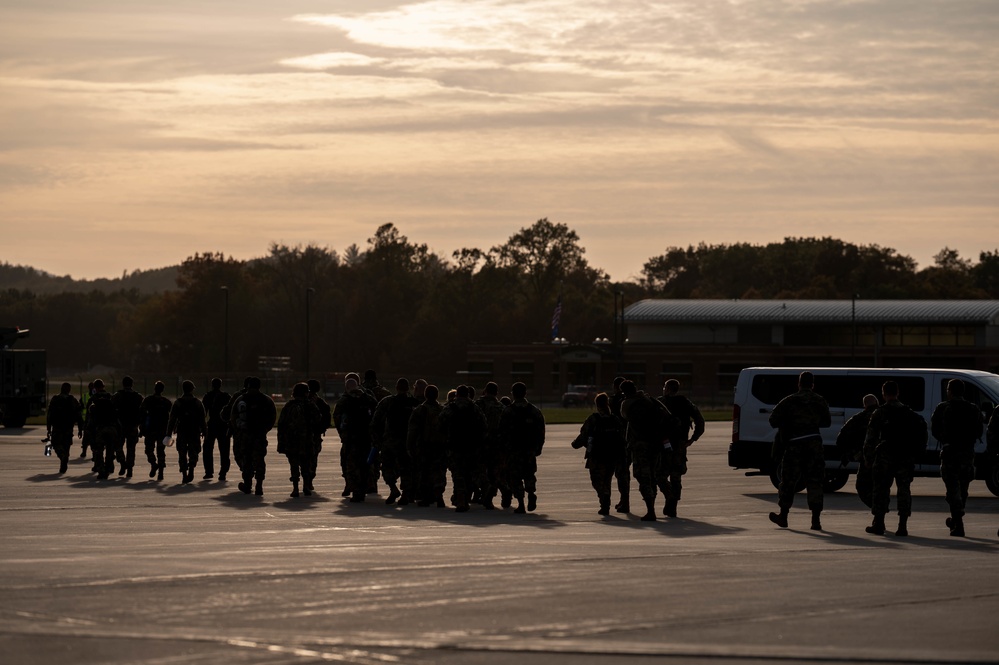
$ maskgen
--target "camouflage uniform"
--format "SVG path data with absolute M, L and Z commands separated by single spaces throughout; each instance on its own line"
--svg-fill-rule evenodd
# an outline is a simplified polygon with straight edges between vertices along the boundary
M 925 446 L 925 437 L 921 443 L 918 437 L 918 421 L 923 422 L 921 417 L 900 401 L 890 399 L 872 413 L 867 430 L 863 452 L 864 463 L 872 469 L 872 514 L 881 521 L 889 509 L 890 495 L 892 483 L 896 484 L 896 498 L 899 517 L 907 519 L 911 514 L 912 503 L 910 486 L 913 478 L 915 458 L 920 448 Z
M 627 442 L 630 453 L 634 478 L 639 484 L 640 493 L 647 507 L 647 512 L 643 519 L 655 520 L 654 502 L 657 496 L 657 488 L 661 490 L 668 505 L 673 499 L 672 490 L 666 470 L 669 464 L 668 456 L 672 454 L 672 445 L 669 441 L 669 422 L 672 418 L 667 409 L 659 402 L 643 392 L 639 392 L 633 396 L 627 397 L 621 405 L 621 414 L 627 425 Z
M 870 509 L 873 504 L 873 484 L 871 467 L 865 462 L 863 451 L 868 425 L 873 414 L 878 407 L 873 405 L 854 415 L 842 427 L 836 439 L 836 446 L 844 465 L 850 462 L 859 462 L 859 467 L 856 480 L 856 490 L 859 498 Z
M 192 394 L 186 392 L 173 403 L 167 428 L 169 433 L 175 433 L 175 444 L 178 455 L 179 468 L 184 479 L 183 482 L 188 483 L 192 481 L 202 447 L 202 438 L 207 432 L 205 409 L 200 400 Z
M 377 404 L 374 397 L 360 388 L 356 388 L 341 395 L 334 408 L 332 415 L 333 423 L 341 439 L 341 458 L 343 466 L 346 488 L 352 496 L 352 501 L 363 501 L 370 482 L 368 457 L 371 451 L 370 422 Z
M 687 397 L 677 394 L 665 394 L 659 400 L 679 422 L 679 431 L 677 437 L 670 437 L 673 451 L 668 457 L 665 471 L 668 475 L 672 494 L 671 510 L 674 514 L 676 509 L 675 504 L 681 499 L 682 489 L 682 476 L 687 473 L 687 449 L 703 435 L 705 428 L 705 421 L 698 408 Z
M 483 440 L 487 425 L 484 414 L 468 397 L 458 397 L 454 402 L 447 405 L 442 411 L 439 421 L 449 468 L 451 469 L 454 494 L 454 504 L 459 512 L 467 511 L 473 492 L 486 484 L 483 456 Z
M 545 423 L 543 415 L 540 410 L 525 398 L 514 399 L 510 406 L 505 408 L 500 418 L 500 438 L 508 463 L 508 471 L 507 482 L 514 498 L 518 500 L 517 512 L 524 512 L 523 501 L 525 490 L 528 495 L 528 506 L 535 506 L 537 489 L 537 457 L 541 455 L 545 439 Z
M 417 405 L 417 399 L 407 392 L 386 397 L 379 401 L 371 421 L 371 444 L 380 451 L 383 478 L 390 489 L 390 504 L 401 496 L 400 505 L 405 505 L 411 502 L 416 494 L 416 487 L 414 483 L 413 462 L 407 450 L 406 444 L 409 420 L 414 409 Z
M 414 408 L 408 424 L 407 441 L 407 451 L 413 461 L 414 473 L 414 482 L 416 486 L 419 505 L 426 506 L 435 501 L 443 508 L 443 494 L 446 488 L 446 459 L 440 424 L 440 416 L 444 406 L 435 401 L 425 401 Z
M 320 429 L 322 420 L 320 411 L 306 393 L 303 397 L 297 397 L 286 403 L 281 412 L 277 425 L 277 453 L 286 455 L 290 468 L 290 480 L 294 487 L 292 496 L 298 496 L 299 479 L 305 478 L 305 491 L 307 495 L 311 494 L 313 480 L 315 473 L 313 448 L 315 433 Z
M 239 397 L 233 407 L 233 417 L 236 427 L 234 431 L 242 433 L 242 461 L 240 465 L 243 481 L 240 488 L 244 493 L 249 493 L 251 480 L 255 479 L 257 483 L 256 494 L 262 494 L 262 484 L 266 475 L 267 434 L 274 426 L 277 415 L 275 404 L 271 398 L 257 389 L 250 388 Z
M 626 455 L 625 425 L 620 418 L 610 413 L 596 412 L 587 417 L 580 429 L 580 433 L 571 444 L 573 448 L 586 448 L 585 459 L 592 487 L 597 493 L 600 506 L 600 514 L 605 515 L 609 514 L 613 477 Z
M 231 437 L 227 420 L 222 413 L 233 397 L 220 389 L 213 389 L 205 394 L 202 400 L 207 416 L 207 432 L 203 441 L 202 454 L 202 461 L 206 479 L 214 476 L 214 450 L 217 441 L 219 455 L 219 480 L 225 480 L 230 467 Z
M 150 478 L 157 474 L 161 480 L 165 466 L 165 446 L 163 441 L 166 436 L 169 417 L 172 405 L 171 401 L 161 394 L 154 394 L 146 397 L 140 407 L 140 435 L 144 437 L 145 453 L 152 468 L 150 474 Z
M 486 427 L 483 442 L 483 457 L 485 468 L 485 486 L 481 488 L 483 503 L 490 502 L 499 491 L 502 495 L 504 504 L 509 507 L 512 494 L 507 484 L 506 461 L 503 448 L 500 443 L 499 426 L 503 411 L 505 407 L 496 396 L 487 394 L 474 401 L 485 417 Z
M 115 393 L 112 398 L 123 433 L 124 453 L 118 459 L 121 468 L 119 475 L 126 473 L 131 477 L 135 461 L 135 454 L 139 436 L 139 426 L 141 422 L 141 405 L 144 397 L 131 388 L 123 388 Z
M 86 428 L 90 431 L 96 471 L 100 479 L 106 479 L 114 469 L 114 458 L 119 455 L 118 449 L 122 440 L 121 429 L 110 394 L 104 391 L 96 391 L 89 405 Z
M 620 496 L 620 502 L 614 507 L 620 512 L 628 513 L 630 508 L 631 455 L 626 442 L 626 449 L 625 454 L 615 469 L 615 476 Z M 618 390 L 609 398 L 610 413 L 621 419 L 621 424 L 625 424 L 621 414 L 621 406 L 625 398 L 624 393 Z
M 786 397 L 775 406 L 769 420 L 770 426 L 779 429 L 784 451 L 781 460 L 781 481 L 778 490 L 778 504 L 782 510 L 790 509 L 793 504 L 796 489 L 803 475 L 806 483 L 808 506 L 816 516 L 823 508 L 824 459 L 822 440 L 819 429 L 831 426 L 831 418 L 827 401 L 809 388 Z
M 78 400 L 71 393 L 61 393 L 52 397 L 46 411 L 46 425 L 48 433 L 51 439 L 52 447 L 60 461 L 60 473 L 65 473 L 68 467 L 69 452 L 73 439 L 73 429 L 75 425 L 81 434 L 85 428 L 82 412 L 82 408 Z
M 983 434 L 982 414 L 976 406 L 961 397 L 954 397 L 937 405 L 931 417 L 931 427 L 933 435 L 941 444 L 940 457 L 940 473 L 946 489 L 946 498 L 952 517 L 955 521 L 964 516 L 970 483 L 975 478 L 975 443 Z

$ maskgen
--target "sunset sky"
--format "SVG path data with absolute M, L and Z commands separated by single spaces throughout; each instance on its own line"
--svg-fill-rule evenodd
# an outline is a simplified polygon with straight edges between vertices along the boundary
M 241 258 L 263 256 L 271 242 L 364 246 L 379 224 L 392 221 L 408 237 L 446 255 L 461 247 L 490 248 L 543 216 L 577 230 L 591 263 L 620 280 L 638 276 L 645 261 L 673 245 L 778 241 L 786 236 L 834 236 L 854 243 L 890 246 L 926 265 L 946 245 L 970 259 L 999 246 L 999 4 L 994 0 L 779 1 L 759 0 L 435 0 L 406 3 L 383 0 L 170 0 L 0 0 L 0 260 L 79 278 L 112 277 L 129 270 L 173 265 L 196 252 L 219 251 Z

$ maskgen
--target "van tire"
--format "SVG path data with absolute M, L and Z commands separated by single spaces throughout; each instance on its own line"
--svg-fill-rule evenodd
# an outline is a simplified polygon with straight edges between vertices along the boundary
M 987 486 L 990 492 L 995 496 L 999 496 L 999 463 L 993 463 L 986 473 L 985 480 Z
M 828 494 L 833 493 L 843 488 L 848 482 L 850 474 L 844 471 L 831 471 L 827 470 L 825 474 L 823 489 L 824 493 Z

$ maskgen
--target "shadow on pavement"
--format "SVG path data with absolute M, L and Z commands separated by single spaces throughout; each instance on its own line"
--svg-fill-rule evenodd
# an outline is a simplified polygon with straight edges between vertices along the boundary
M 413 503 L 407 506 L 386 505 L 382 496 L 368 495 L 366 502 L 352 503 L 347 499 L 333 509 L 334 514 L 350 517 L 363 517 L 380 516 L 385 518 L 412 521 L 421 521 L 432 520 L 437 522 L 475 527 L 487 527 L 501 524 L 546 529 L 551 529 L 566 526 L 565 522 L 548 517 L 544 512 L 535 512 L 523 514 L 516 514 L 510 509 L 497 508 L 493 510 L 488 510 L 474 504 L 468 512 L 458 513 L 451 506 L 439 508 L 435 505 L 422 508 Z
M 655 522 L 642 521 L 640 515 L 628 513 L 623 515 L 612 513 L 611 515 L 604 517 L 601 523 L 608 526 L 655 531 L 666 537 L 678 537 L 682 538 L 710 536 L 732 534 L 745 530 L 739 527 L 729 527 L 681 517 L 673 518 L 658 516 Z

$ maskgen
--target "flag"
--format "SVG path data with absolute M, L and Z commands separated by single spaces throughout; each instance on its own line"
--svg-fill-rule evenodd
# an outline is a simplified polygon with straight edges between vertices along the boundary
M 559 337 L 559 328 L 562 306 L 561 299 L 561 295 L 560 293 L 552 316 L 551 327 L 551 339 L 554 340 Z

